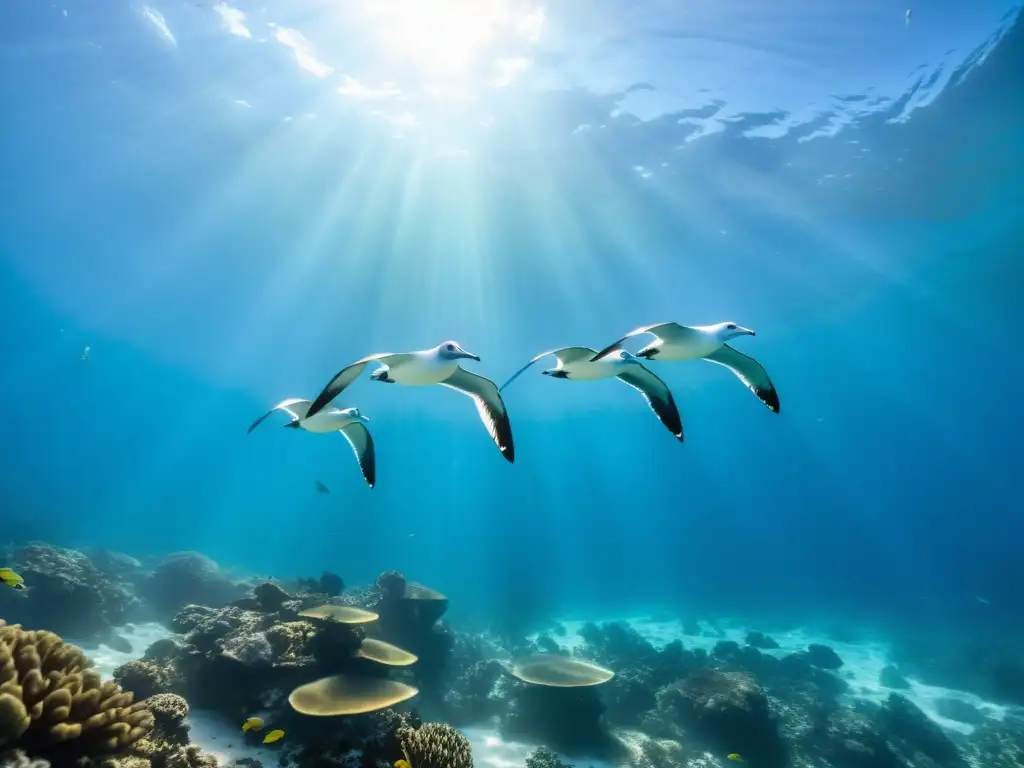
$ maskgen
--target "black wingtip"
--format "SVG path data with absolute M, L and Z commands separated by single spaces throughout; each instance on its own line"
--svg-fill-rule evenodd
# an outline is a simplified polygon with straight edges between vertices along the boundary
M 761 393 L 761 398 L 765 405 L 773 412 L 777 414 L 781 413 L 781 406 L 779 396 L 775 390 L 765 392 Z

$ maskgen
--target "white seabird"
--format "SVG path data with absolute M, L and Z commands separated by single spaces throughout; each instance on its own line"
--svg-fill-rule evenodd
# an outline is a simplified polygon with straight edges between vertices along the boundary
M 755 332 L 729 321 L 707 326 L 685 326 L 671 322 L 638 327 L 596 354 L 591 360 L 595 360 L 618 348 L 626 340 L 637 335 L 648 334 L 655 336 L 655 340 L 636 352 L 636 357 L 655 361 L 674 362 L 702 359 L 727 367 L 774 413 L 780 413 L 780 403 L 778 395 L 766 371 L 756 360 L 743 354 L 726 344 L 728 340 L 744 335 L 755 336 Z
M 542 371 L 543 375 L 576 381 L 591 381 L 612 378 L 617 378 L 640 392 L 644 397 L 648 405 L 667 429 L 682 442 L 683 430 L 680 415 L 668 386 L 657 376 L 643 365 L 638 358 L 625 350 L 615 350 L 601 357 L 592 349 L 585 347 L 567 347 L 544 352 L 534 357 L 507 380 L 498 391 L 503 391 L 513 381 L 536 362 L 549 355 L 555 355 L 557 367 Z
M 514 463 L 514 443 L 506 408 L 496 385 L 488 379 L 459 367 L 459 359 L 481 360 L 478 356 L 466 351 L 456 342 L 448 341 L 429 349 L 404 353 L 379 353 L 365 357 L 345 367 L 335 375 L 313 402 L 309 410 L 309 417 L 313 416 L 358 378 L 369 363 L 376 362 L 382 365 L 369 375 L 375 381 L 412 386 L 424 386 L 438 384 L 459 391 L 473 399 L 482 422 L 504 457 L 510 463 Z
M 364 479 L 371 489 L 375 484 L 375 452 L 372 436 L 364 424 L 370 420 L 356 408 L 337 409 L 333 408 L 321 410 L 315 414 L 309 413 L 312 401 L 298 398 L 290 398 L 279 403 L 255 421 L 248 429 L 249 434 L 271 414 L 280 409 L 292 416 L 292 421 L 283 426 L 293 428 L 301 428 L 312 433 L 322 434 L 337 431 L 343 435 L 353 449 Z

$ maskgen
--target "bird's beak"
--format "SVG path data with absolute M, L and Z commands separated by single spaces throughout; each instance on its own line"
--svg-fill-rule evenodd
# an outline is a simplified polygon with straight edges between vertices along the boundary
M 474 354 L 468 352 L 464 350 L 460 350 L 460 356 L 466 358 L 479 362 L 480 361 L 480 357 Z
M 365 422 L 369 422 L 370 421 L 370 417 L 360 414 L 360 419 Z
M 754 330 L 746 328 L 742 328 L 739 330 L 741 330 L 748 335 L 755 336 L 756 336 L 756 334 Z

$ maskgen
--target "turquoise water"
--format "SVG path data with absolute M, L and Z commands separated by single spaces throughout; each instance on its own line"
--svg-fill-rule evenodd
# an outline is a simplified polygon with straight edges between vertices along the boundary
M 120 549 L 140 557 L 191 548 L 244 571 L 286 577 L 334 570 L 356 584 L 394 567 L 450 595 L 453 614 L 622 612 L 685 605 L 698 611 L 860 617 L 865 621 L 1013 621 L 1023 604 L 1014 583 L 1021 531 L 1019 359 L 1011 354 L 1021 323 L 1022 33 L 1013 2 L 932 2 L 906 14 L 898 2 L 585 3 L 502 2 L 438 5 L 432 15 L 403 4 L 153 2 L 14 2 L 0 11 L 4 153 L 0 159 L 0 303 L 4 445 L 0 482 L 5 538 Z M 386 387 L 363 377 L 338 400 L 371 416 L 379 484 L 368 490 L 343 439 L 264 426 L 247 437 L 248 424 L 283 397 L 314 397 L 340 367 L 371 352 L 421 349 L 452 338 L 483 359 L 466 366 L 500 383 L 537 352 L 563 345 L 604 346 L 634 326 L 666 320 L 703 325 L 731 319 L 758 332 L 734 345 L 765 365 L 781 395 L 782 414 L 771 414 L 725 369 L 700 362 L 651 364 L 675 392 L 687 434 L 681 446 L 655 421 L 636 394 L 618 383 L 553 381 L 533 369 L 505 393 L 517 450 L 514 466 L 501 459 L 467 399 L 445 389 Z

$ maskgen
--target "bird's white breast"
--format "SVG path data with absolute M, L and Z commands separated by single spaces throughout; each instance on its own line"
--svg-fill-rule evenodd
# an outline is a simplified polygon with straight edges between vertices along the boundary
M 712 333 L 700 332 L 681 339 L 660 339 L 644 349 L 655 348 L 659 350 L 653 360 L 665 362 L 678 362 L 703 358 L 721 347 L 723 343 Z
M 301 427 L 312 433 L 327 433 L 336 431 L 340 429 L 353 421 L 351 417 L 343 413 L 338 409 L 325 409 L 320 411 L 310 418 L 303 420 L 300 424 Z
M 583 381 L 591 381 L 617 377 L 621 367 L 611 362 L 581 360 L 583 361 L 575 361 L 571 364 L 559 367 L 566 372 L 570 380 Z
M 388 376 L 396 383 L 409 386 L 423 386 L 441 383 L 450 377 L 458 367 L 458 360 L 450 360 L 442 359 L 434 354 L 416 353 L 400 362 L 388 364 Z

